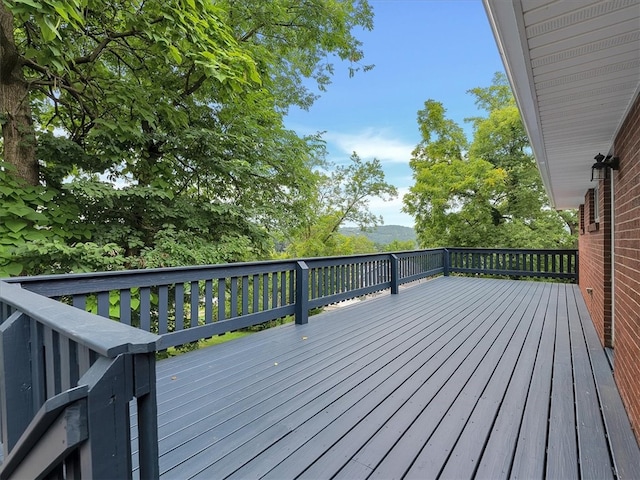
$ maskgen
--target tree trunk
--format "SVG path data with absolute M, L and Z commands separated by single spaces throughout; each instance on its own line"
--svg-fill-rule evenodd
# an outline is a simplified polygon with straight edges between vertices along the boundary
M 16 47 L 13 32 L 13 15 L 0 0 L 0 121 L 2 125 L 3 145 L 3 155 L 4 161 L 15 167 L 15 174 L 31 185 L 37 185 L 39 181 L 39 171 L 36 153 L 35 133 L 33 126 L 29 100 L 29 88 L 22 70 L 22 62 Z

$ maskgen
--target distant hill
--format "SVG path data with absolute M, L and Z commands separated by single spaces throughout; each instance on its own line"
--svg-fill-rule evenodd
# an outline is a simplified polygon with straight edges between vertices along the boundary
M 342 227 L 338 230 L 341 234 L 349 236 L 356 236 L 361 235 L 367 237 L 376 244 L 381 245 L 387 245 L 395 240 L 402 241 L 409 241 L 407 240 L 417 241 L 417 237 L 414 229 L 409 227 L 394 225 L 384 225 L 375 228 L 370 231 L 362 231 L 357 227 Z

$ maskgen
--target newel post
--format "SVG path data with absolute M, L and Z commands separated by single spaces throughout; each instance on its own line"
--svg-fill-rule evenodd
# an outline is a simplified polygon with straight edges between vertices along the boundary
M 309 277 L 309 269 L 306 263 L 302 261 L 298 261 L 295 269 L 296 273 L 295 311 L 295 324 L 308 324 L 308 317 Z
M 137 354 L 133 358 L 135 396 L 137 400 L 138 424 L 139 472 L 140 479 L 159 479 L 158 424 L 156 390 L 156 365 L 155 352 Z
M 443 270 L 444 276 L 449 276 L 450 262 L 450 254 L 449 250 L 445 248 L 444 250 L 443 248 Z
M 4 457 L 5 460 L 30 422 L 39 405 L 34 406 L 32 394 L 35 389 L 33 383 L 30 350 L 31 335 L 29 318 L 21 313 L 15 311 L 0 327 L 0 423 L 2 431 L 1 437 Z
M 398 294 L 399 290 L 400 279 L 399 270 L 399 258 L 394 254 L 390 254 L 391 266 L 391 294 Z

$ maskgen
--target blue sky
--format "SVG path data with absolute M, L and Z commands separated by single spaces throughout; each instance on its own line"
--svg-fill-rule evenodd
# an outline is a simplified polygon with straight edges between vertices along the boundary
M 382 163 L 387 181 L 397 187 L 400 193 L 398 200 L 385 202 L 374 199 L 370 202 L 371 211 L 384 217 L 385 225 L 413 226 L 413 218 L 401 212 L 403 195 L 413 183 L 409 162 L 412 150 L 420 140 L 416 119 L 417 112 L 428 98 L 442 102 L 447 110 L 447 116 L 462 125 L 464 119 L 478 114 L 472 97 L 466 92 L 471 88 L 489 86 L 495 72 L 504 70 L 481 0 L 369 0 L 374 10 L 374 30 L 356 35 L 364 42 L 365 64 L 376 64 L 373 70 L 348 78 L 347 65 L 337 65 L 332 84 L 308 111 L 292 109 L 286 120 L 287 126 L 303 135 L 324 131 L 330 160 L 336 163 L 346 163 L 354 150 L 363 159 L 378 158 Z

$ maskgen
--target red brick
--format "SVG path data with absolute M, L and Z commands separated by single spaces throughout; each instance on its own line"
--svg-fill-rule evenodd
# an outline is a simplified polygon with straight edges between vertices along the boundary
M 615 276 L 614 281 L 615 293 L 611 294 L 611 230 L 609 182 L 600 182 L 600 222 L 595 230 L 593 223 L 592 189 L 587 192 L 581 214 L 584 224 L 579 237 L 580 263 L 580 286 L 601 342 L 607 346 L 614 345 L 615 365 L 614 375 L 636 436 L 640 442 L 640 99 L 637 99 L 615 140 L 614 150 L 620 161 L 620 169 L 614 173 L 615 216 L 613 225 L 615 234 L 614 257 Z M 593 289 L 589 295 L 586 289 Z M 611 321 L 615 311 L 615 321 Z M 612 326 L 615 330 L 612 339 Z

